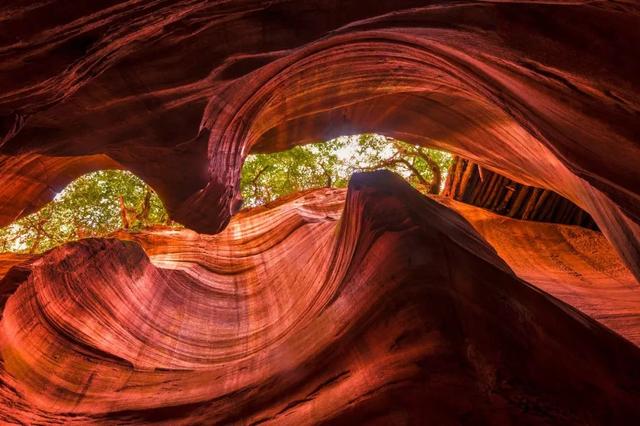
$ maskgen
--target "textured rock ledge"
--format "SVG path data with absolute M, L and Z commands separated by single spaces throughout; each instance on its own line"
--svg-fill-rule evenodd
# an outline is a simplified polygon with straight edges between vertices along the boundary
M 442 424 L 627 422 L 640 418 L 640 349 L 593 319 L 516 277 L 509 267 L 466 220 L 452 210 L 418 194 L 393 174 L 381 172 L 353 177 L 342 213 L 343 192 L 326 190 L 308 193 L 270 208 L 244 212 L 219 236 L 202 236 L 187 230 L 133 234 L 134 241 L 92 239 L 68 244 L 12 269 L 0 283 L 1 289 L 15 289 L 4 308 L 0 325 L 3 365 L 0 388 L 2 421 L 128 424 L 142 422 L 276 424 L 433 421 Z M 497 250 L 506 258 L 511 246 L 505 244 Z M 480 213 L 466 212 L 480 222 Z M 534 224 L 562 229 L 561 225 Z

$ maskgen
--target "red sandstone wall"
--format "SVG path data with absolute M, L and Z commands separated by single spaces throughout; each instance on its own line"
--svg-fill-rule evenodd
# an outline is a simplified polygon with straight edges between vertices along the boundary
M 153 263 L 138 244 L 114 239 L 90 239 L 60 247 L 13 271 L 0 282 L 0 288 L 14 290 L 4 308 L 0 330 L 3 367 L 0 377 L 0 417 L 3 421 L 120 424 L 160 421 L 169 424 L 265 422 L 275 424 L 411 422 L 517 424 L 606 422 L 621 423 L 637 418 L 640 349 L 604 325 L 637 341 L 636 327 L 625 327 L 606 318 L 624 312 L 624 305 L 609 306 L 609 314 L 589 310 L 592 299 L 615 295 L 615 283 L 634 280 L 618 262 L 604 272 L 584 266 L 577 251 L 563 248 L 561 258 L 579 273 L 599 276 L 597 292 L 563 296 L 565 273 L 547 262 L 544 276 L 533 276 L 525 264 L 514 262 L 517 271 L 545 290 L 573 302 L 581 312 L 518 278 L 498 256 L 518 252 L 501 242 L 497 254 L 459 214 L 417 193 L 397 177 L 385 172 L 354 177 L 340 217 L 344 191 L 319 190 L 267 210 L 245 213 L 218 236 L 202 236 L 189 231 L 162 230 L 129 235 L 147 249 Z M 514 222 L 507 234 L 534 230 L 549 248 L 567 226 Z M 482 210 L 461 206 L 465 214 L 489 230 Z M 532 262 L 541 247 L 531 244 L 525 258 Z M 635 285 L 625 296 L 639 299 Z M 603 237 L 585 230 L 594 242 Z M 619 267 L 617 281 L 608 275 Z M 627 324 L 637 321 L 638 315 L 627 317 Z M 503 237 L 487 234 L 494 243 Z
M 0 40 L 0 110 L 2 129 L 0 188 L 2 223 L 7 223 L 40 205 L 75 176 L 95 168 L 125 167 L 140 175 L 159 192 L 175 219 L 199 231 L 220 232 L 238 206 L 237 181 L 243 158 L 253 149 L 269 150 L 353 132 L 376 131 L 411 142 L 446 148 L 523 182 L 555 190 L 589 212 L 629 266 L 640 277 L 639 225 L 640 152 L 638 111 L 640 63 L 628 50 L 640 42 L 640 13 L 636 2 L 429 3 L 402 0 L 361 3 L 357 1 L 260 2 L 239 0 L 221 4 L 203 1 L 172 3 L 125 2 L 108 6 L 101 4 L 79 6 L 57 1 L 31 7 L 12 1 L 2 8 L 4 38 Z
M 636 1 L 507 2 L 339 1 L 214 1 L 26 2 L 11 0 L 0 5 L 0 225 L 37 209 L 78 175 L 102 168 L 128 168 L 156 188 L 174 218 L 207 237 L 191 231 L 144 233 L 131 237 L 142 244 L 111 239 L 75 242 L 12 267 L 0 282 L 0 355 L 0 420 L 9 423 L 244 423 L 303 424 L 307 423 L 568 424 L 637 424 L 640 416 L 637 284 L 631 276 L 640 277 L 640 105 L 640 62 L 632 52 L 640 43 L 640 9 Z M 239 209 L 238 174 L 248 152 L 277 150 L 298 144 L 359 132 L 379 132 L 408 142 L 446 149 L 521 182 L 556 191 L 590 213 L 605 237 L 499 219 L 458 205 L 473 226 L 453 211 L 421 196 L 384 172 L 355 178 L 340 217 L 341 193 L 316 193 L 230 218 Z M 603 238 L 610 242 L 630 272 L 612 255 Z M 24 259 L 1 259 L 2 270 Z

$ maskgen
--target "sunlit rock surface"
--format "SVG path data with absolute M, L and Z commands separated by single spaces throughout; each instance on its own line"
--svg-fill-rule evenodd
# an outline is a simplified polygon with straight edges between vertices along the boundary
M 5 224 L 43 204 L 72 179 L 88 171 L 108 167 L 124 167 L 139 175 L 156 189 L 176 220 L 201 232 L 220 232 L 239 205 L 237 180 L 244 158 L 252 149 L 267 151 L 350 133 L 379 132 L 412 143 L 432 145 L 452 151 L 524 183 L 551 189 L 588 211 L 634 273 L 640 278 L 640 141 L 640 62 L 630 49 L 640 44 L 640 8 L 636 1 L 427 2 L 412 0 L 354 1 L 259 1 L 255 0 L 164 2 L 89 2 L 83 5 L 60 1 L 32 3 L 13 0 L 1 5 L 0 68 L 0 223 Z
M 2 226 L 39 208 L 77 176 L 98 169 L 126 167 L 155 188 L 174 219 L 197 231 L 156 231 L 69 244 L 34 258 L 1 257 L 0 422 L 28 423 L 306 424 L 310 423 L 453 424 L 638 424 L 640 381 L 637 280 L 640 276 L 640 62 L 632 49 L 640 44 L 640 7 L 636 1 L 333 1 L 103 1 L 81 2 L 8 0 L 0 5 L 0 220 Z M 519 222 L 444 200 L 470 221 L 385 174 L 356 177 L 343 209 L 343 192 L 312 192 L 274 207 L 239 213 L 238 179 L 244 158 L 252 151 L 275 151 L 294 145 L 362 132 L 377 132 L 412 143 L 443 148 L 524 184 L 553 190 L 591 214 L 602 234 L 570 227 Z
M 471 219 L 473 226 L 454 211 L 416 192 L 394 174 L 380 172 L 353 177 L 348 195 L 339 190 L 314 190 L 268 207 L 242 212 L 221 235 L 205 236 L 186 230 L 161 230 L 119 235 L 119 239 L 90 239 L 62 246 L 11 270 L 0 284 L 2 289 L 13 288 L 0 321 L 3 363 L 0 418 L 4 421 L 127 424 L 159 421 L 169 424 L 218 423 L 262 423 L 285 424 L 377 422 L 458 424 L 621 423 L 640 418 L 640 352 L 635 317 L 622 302 L 594 310 L 592 300 L 618 297 L 622 288 L 628 299 L 639 300 L 637 286 L 598 233 L 569 226 L 512 221 L 499 234 L 484 233 L 497 252 L 473 228 L 504 219 L 482 210 L 444 199 Z M 559 267 L 531 256 L 551 249 L 567 265 Z M 589 276 L 591 287 L 565 297 L 563 289 L 580 288 L 579 276 Z M 575 241 L 586 238 L 598 251 L 582 250 Z M 627 323 L 607 322 L 616 314 L 626 314 Z M 522 234 L 535 231 L 539 240 L 532 241 Z M 506 233 L 515 236 L 512 243 L 504 241 Z M 499 255 L 510 261 L 517 276 Z M 590 261 L 606 264 L 596 269 Z
M 469 221 L 520 278 L 589 315 L 640 347 L 640 287 L 633 276 L 621 262 L 601 233 L 579 227 L 517 220 L 503 217 L 482 209 L 438 196 L 438 201 L 454 209 Z

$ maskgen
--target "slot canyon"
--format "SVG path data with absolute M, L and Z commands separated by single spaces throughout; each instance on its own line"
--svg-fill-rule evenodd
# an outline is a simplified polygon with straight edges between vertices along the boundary
M 158 226 L 71 241 L 41 253 L 0 253 L 0 424 L 333 425 L 640 425 L 640 12 L 637 0 L 452 1 L 436 0 L 122 0 L 7 0 L 0 5 L 0 227 L 8 226 L 47 205 L 74 180 L 90 172 L 115 169 L 133 172 L 154 190 L 179 228 Z M 353 173 L 346 188 L 307 188 L 258 207 L 243 208 L 240 185 L 243 164 L 250 154 L 280 152 L 298 146 L 369 132 L 452 153 L 454 160 L 440 194 L 423 194 L 390 170 Z

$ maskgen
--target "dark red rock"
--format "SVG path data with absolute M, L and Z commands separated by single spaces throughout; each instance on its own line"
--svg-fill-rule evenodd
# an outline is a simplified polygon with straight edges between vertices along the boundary
M 4 225 L 40 207 L 78 175 L 102 168 L 127 168 L 140 176 L 158 192 L 174 219 L 199 232 L 162 230 L 118 237 L 138 241 L 86 240 L 66 245 L 10 269 L 0 283 L 3 310 L 0 325 L 0 419 L 7 423 L 117 424 L 163 422 L 168 424 L 225 423 L 566 424 L 637 424 L 640 416 L 637 284 L 605 244 L 607 238 L 636 279 L 640 276 L 640 62 L 632 52 L 640 43 L 640 8 L 635 1 L 536 2 L 306 1 L 65 2 L 60 0 L 35 3 L 11 0 L 0 5 L 0 224 Z M 266 152 L 341 135 L 374 131 L 413 143 L 444 148 L 517 181 L 555 191 L 591 214 L 603 234 L 571 234 L 562 226 L 510 221 L 453 203 L 473 224 L 384 173 L 355 177 L 341 219 L 342 192 L 311 192 L 266 208 L 243 212 L 226 227 L 239 206 L 238 177 L 244 158 L 252 151 Z M 0 269 L 19 260 L 2 258 Z
M 1 324 L 3 364 L 2 380 L 3 420 L 121 424 L 160 421 L 170 424 L 253 422 L 279 424 L 398 422 L 402 423 L 581 424 L 588 422 L 621 424 L 639 419 L 640 349 L 593 319 L 516 277 L 484 239 L 457 213 L 417 193 L 399 178 L 387 172 L 354 176 L 341 218 L 337 221 L 343 192 L 326 190 L 313 192 L 267 210 L 245 213 L 223 233 L 209 238 L 189 231 L 159 231 L 131 235 L 151 251 L 152 265 L 139 244 L 112 239 L 89 239 L 57 248 L 24 266 L 29 273 L 6 276 L 1 285 L 11 282 L 18 287 L 5 306 Z
M 238 207 L 237 182 L 243 159 L 252 149 L 272 150 L 347 133 L 374 131 L 412 142 L 446 148 L 522 182 L 554 190 L 589 212 L 635 274 L 640 277 L 640 172 L 639 114 L 640 62 L 628 49 L 640 43 L 640 9 L 636 2 L 510 2 L 430 3 L 400 0 L 369 3 L 325 1 L 285 2 L 238 0 L 224 3 L 197 1 L 175 3 L 103 2 L 81 7 L 57 1 L 34 5 L 12 2 L 0 9 L 4 34 L 0 42 L 0 112 L 3 131 L 0 164 L 1 223 L 8 223 L 43 203 L 70 180 L 90 169 L 122 166 L 137 173 L 158 191 L 175 219 L 200 232 L 220 232 Z M 24 162 L 40 161 L 43 170 L 25 169 Z M 6 188 L 9 180 L 20 183 Z

